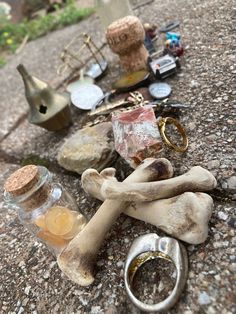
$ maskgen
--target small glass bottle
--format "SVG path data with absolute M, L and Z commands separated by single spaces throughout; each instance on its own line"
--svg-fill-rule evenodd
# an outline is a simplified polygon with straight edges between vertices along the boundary
M 4 196 L 6 203 L 13 207 L 17 208 L 19 219 L 28 229 L 32 233 L 39 239 L 46 244 L 49 249 L 57 256 L 78 233 L 80 232 L 87 222 L 85 216 L 79 211 L 76 203 L 72 196 L 63 188 L 61 184 L 54 182 L 50 173 L 47 168 L 40 166 L 28 165 L 14 172 L 6 181 L 4 187 Z
M 103 27 L 105 31 L 109 25 L 116 20 L 124 17 L 130 15 L 134 15 L 131 8 L 129 1 L 130 0 L 119 0 L 121 1 L 113 0 L 96 0 L 95 3 L 97 10 L 99 16 Z

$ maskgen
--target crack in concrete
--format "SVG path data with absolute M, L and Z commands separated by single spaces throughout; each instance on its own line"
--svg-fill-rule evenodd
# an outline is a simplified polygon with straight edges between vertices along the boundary
M 9 130 L 0 140 L 0 143 L 4 141 L 12 132 L 16 130 L 21 123 L 23 123 L 27 116 L 27 113 L 25 113 L 18 118 L 18 119 Z

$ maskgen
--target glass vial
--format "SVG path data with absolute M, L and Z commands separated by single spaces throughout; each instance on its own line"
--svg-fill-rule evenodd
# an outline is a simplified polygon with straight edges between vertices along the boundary
M 41 166 L 27 165 L 13 173 L 6 181 L 4 187 L 4 197 L 7 204 L 17 209 L 19 218 L 23 225 L 42 242 L 46 244 L 49 249 L 57 256 L 67 245 L 82 229 L 85 225 L 87 221 L 84 215 L 79 211 L 76 203 L 72 196 L 58 183 L 53 181 L 50 173 L 47 168 Z

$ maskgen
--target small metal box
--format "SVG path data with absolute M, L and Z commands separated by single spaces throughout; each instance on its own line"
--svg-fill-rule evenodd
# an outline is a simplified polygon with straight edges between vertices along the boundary
M 157 59 L 153 59 L 149 58 L 148 63 L 151 70 L 154 75 L 159 79 L 163 79 L 171 75 L 176 73 L 177 69 L 176 58 L 173 57 L 169 55 L 166 55 Z

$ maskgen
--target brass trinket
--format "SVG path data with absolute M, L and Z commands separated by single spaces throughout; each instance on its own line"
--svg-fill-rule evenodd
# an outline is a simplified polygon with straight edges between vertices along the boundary
M 25 95 L 30 108 L 28 115 L 28 119 L 29 123 L 37 125 L 50 131 L 56 131 L 64 128 L 68 126 L 71 122 L 70 103 L 69 96 L 61 94 L 54 90 L 46 83 L 33 76 L 29 75 L 24 66 L 21 64 L 17 66 L 17 69 L 21 75 L 24 82 L 25 88 Z
M 57 69 L 57 74 L 61 75 L 68 71 L 70 72 L 70 79 L 76 76 L 79 70 L 86 67 L 89 70 L 84 75 L 91 76 L 94 80 L 101 78 L 105 73 L 108 67 L 108 64 L 101 50 L 102 50 L 105 45 L 103 43 L 101 47 L 98 47 L 92 39 L 91 36 L 86 33 L 82 33 L 72 38 L 72 39 L 63 49 L 62 53 L 60 54 L 60 58 L 62 62 Z M 88 57 L 85 59 L 82 57 L 84 56 Z

